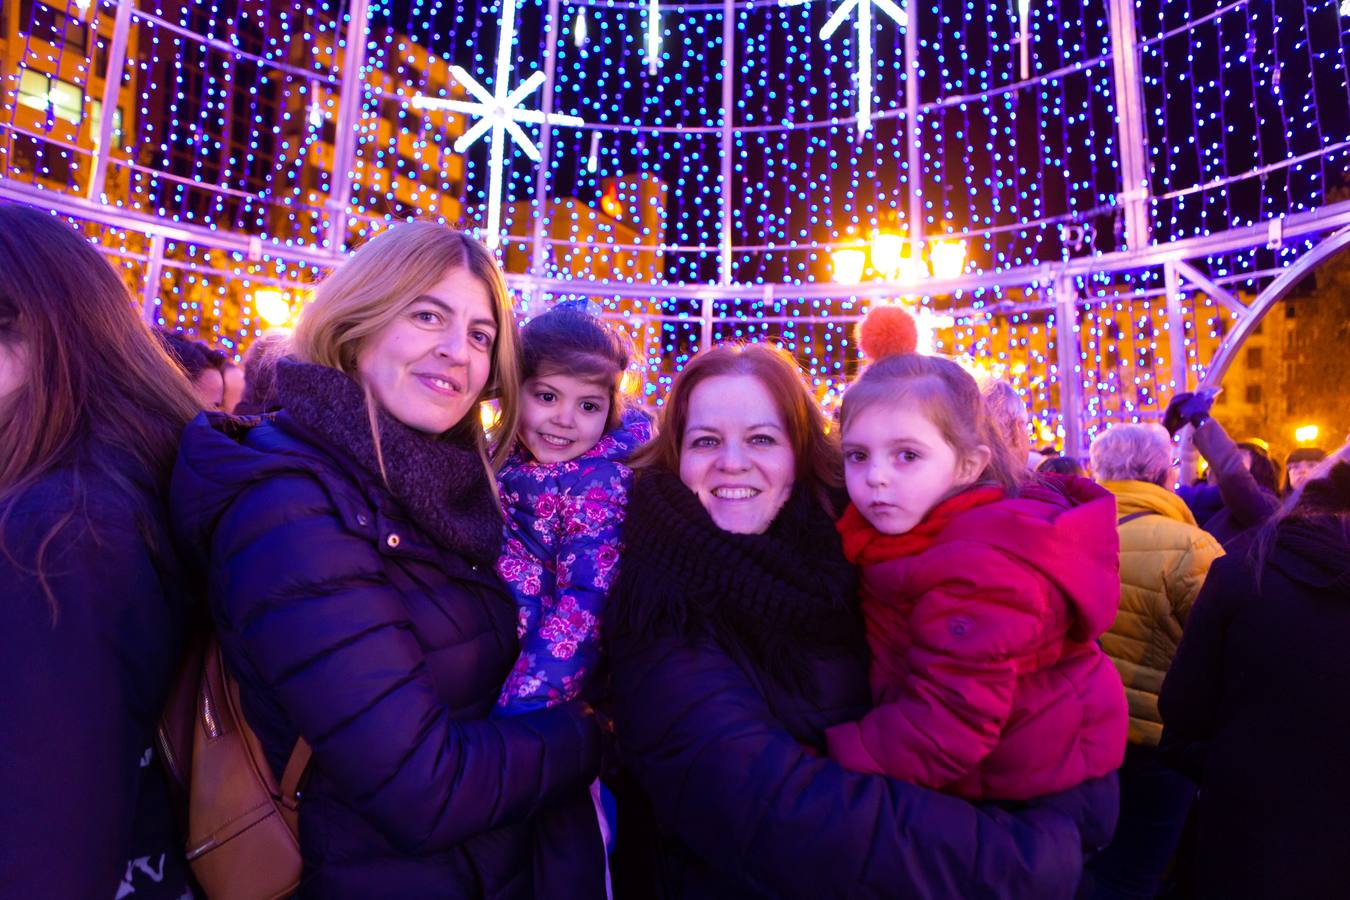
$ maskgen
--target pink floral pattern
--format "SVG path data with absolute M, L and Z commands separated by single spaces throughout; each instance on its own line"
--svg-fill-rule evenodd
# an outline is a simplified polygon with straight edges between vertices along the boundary
M 621 549 L 619 535 L 634 473 L 622 462 L 637 446 L 650 439 L 650 427 L 642 417 L 632 415 L 579 458 L 558 464 L 538 464 L 519 443 L 499 475 L 500 494 L 508 519 L 503 552 L 496 569 L 516 599 L 521 652 L 498 698 L 498 713 L 509 714 L 550 706 L 577 697 L 598 661 L 604 602 L 618 572 Z

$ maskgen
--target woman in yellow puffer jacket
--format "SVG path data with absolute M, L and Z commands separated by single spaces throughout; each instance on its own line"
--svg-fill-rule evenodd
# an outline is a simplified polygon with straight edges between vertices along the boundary
M 1115 425 L 1094 441 L 1090 453 L 1094 477 L 1116 496 L 1120 550 L 1121 600 L 1115 622 L 1100 642 L 1117 667 L 1125 687 L 1130 717 L 1126 758 L 1121 770 L 1121 818 L 1114 842 L 1089 865 L 1096 897 L 1151 897 L 1177 843 L 1195 793 L 1195 784 L 1163 763 L 1156 754 L 1162 728 L 1157 696 L 1180 642 L 1186 619 L 1213 560 L 1224 554 L 1219 542 L 1199 527 L 1183 500 L 1167 487 L 1174 480 L 1173 443 L 1163 426 Z

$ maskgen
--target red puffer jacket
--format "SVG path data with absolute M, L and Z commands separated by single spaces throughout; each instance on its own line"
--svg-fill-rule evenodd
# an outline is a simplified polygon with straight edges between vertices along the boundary
M 875 708 L 859 721 L 835 726 L 827 732 L 830 754 L 851 770 L 881 774 L 969 798 L 1019 800 L 1049 794 L 1116 770 L 1123 759 L 1128 724 L 1124 692 L 1115 668 L 1094 642 L 1114 621 L 1119 599 L 1119 557 L 1114 498 L 1086 479 L 1051 477 L 1028 484 L 1015 499 L 989 488 L 972 489 L 939 505 L 912 532 L 897 536 L 879 535 L 852 505 L 838 524 L 850 560 L 862 566 L 864 612 L 872 657 L 871 679 Z

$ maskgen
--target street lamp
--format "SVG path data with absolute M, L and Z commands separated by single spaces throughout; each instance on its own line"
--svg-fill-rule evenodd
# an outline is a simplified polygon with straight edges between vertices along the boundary
M 965 239 L 955 241 L 936 241 L 931 245 L 930 256 L 933 276 L 942 280 L 958 278 L 964 271 L 966 263 L 967 245 Z
M 862 281 L 867 259 L 866 252 L 862 249 L 853 247 L 835 249 L 832 253 L 832 264 L 835 281 L 841 284 L 857 284 Z
M 905 259 L 905 238 L 897 232 L 883 231 L 875 234 L 872 240 L 871 253 L 872 266 L 886 278 L 894 280 L 898 275 Z
M 1295 437 L 1297 442 L 1301 444 L 1310 444 L 1315 442 L 1318 438 L 1320 431 L 1319 427 L 1314 424 L 1301 425 L 1295 429 Z
M 283 291 L 273 288 L 261 288 L 253 292 L 253 307 L 258 316 L 270 327 L 282 327 L 289 323 L 292 313 L 290 302 L 286 295 Z

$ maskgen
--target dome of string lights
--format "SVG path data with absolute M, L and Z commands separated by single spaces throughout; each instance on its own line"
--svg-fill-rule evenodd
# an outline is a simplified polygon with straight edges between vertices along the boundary
M 1335 0 L 1312 0 L 1291 10 L 1246 0 L 918 0 L 553 0 L 330 2 L 116 0 L 34 3 L 7 13 L 4 73 L 8 104 L 0 196 L 53 209 L 85 225 L 143 300 L 147 321 L 187 331 L 237 354 L 269 327 L 291 325 L 311 285 L 374 231 L 409 218 L 431 218 L 473 231 L 498 252 L 525 316 L 563 298 L 587 298 L 637 339 L 647 399 L 658 402 L 678 368 L 698 349 L 726 339 L 775 339 L 796 354 L 826 404 L 857 369 L 854 323 L 874 303 L 903 304 L 915 314 L 921 349 L 961 357 L 983 376 L 1007 378 L 1028 399 L 1039 439 L 1079 448 L 1102 425 L 1150 417 L 1174 390 L 1218 382 L 1240 343 L 1298 276 L 1350 240 L 1345 160 L 1350 138 L 1346 13 Z

